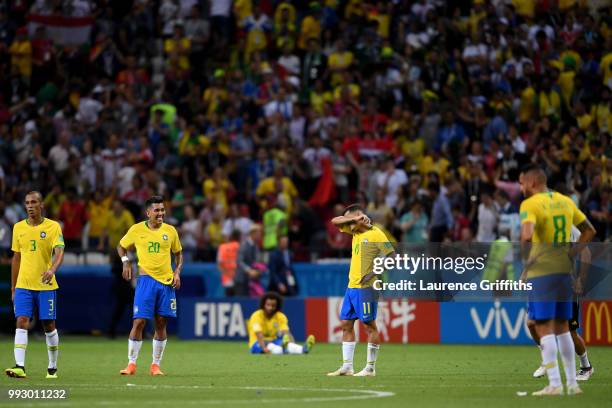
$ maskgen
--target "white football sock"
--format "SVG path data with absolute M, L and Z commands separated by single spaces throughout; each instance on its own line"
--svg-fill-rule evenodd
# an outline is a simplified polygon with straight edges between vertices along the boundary
M 284 353 L 283 347 L 279 345 L 277 345 L 273 343 L 269 343 L 266 347 L 270 352 L 271 354 L 275 355 L 279 355 Z
M 287 350 L 288 354 L 303 354 L 303 346 L 291 342 L 287 344 Z
M 353 369 L 353 361 L 356 342 L 343 342 L 342 344 L 343 360 L 343 364 L 342 368 L 347 369 Z
M 26 352 L 28 341 L 28 330 L 22 329 L 16 329 L 15 332 L 14 349 L 14 353 L 15 361 L 17 366 L 25 367 L 25 360 Z
M 368 343 L 367 352 L 367 364 L 366 368 L 374 370 L 377 358 L 378 351 L 380 346 L 377 344 L 372 343 Z
M 59 336 L 56 329 L 51 332 L 45 333 L 48 352 L 49 365 L 48 366 L 49 369 L 57 369 L 57 364 L 59 349 Z
M 537 346 L 540 352 L 541 355 L 542 353 L 542 348 L 541 344 L 537 344 Z M 544 365 L 543 360 L 541 363 L 542 367 Z
M 583 355 L 579 355 L 580 363 L 580 367 L 583 368 L 587 368 L 591 367 L 587 354 L 586 350 L 585 353 Z
M 159 365 L 161 362 L 166 344 L 168 339 L 162 340 L 153 339 L 152 344 L 153 342 L 153 364 L 155 364 Z
M 556 339 L 554 333 L 541 337 L 542 361 L 547 373 L 550 385 L 556 387 L 561 386 L 561 380 L 559 368 L 557 362 L 557 353 L 558 351 Z
M 129 339 L 128 342 L 128 358 L 130 363 L 136 363 L 138 356 L 140 350 L 142 345 L 142 340 L 135 340 Z
M 576 377 L 576 364 L 574 352 L 574 346 L 572 338 L 570 332 L 566 332 L 556 336 L 558 342 L 558 346 L 561 357 L 563 364 L 566 377 L 566 382 L 567 386 L 571 386 L 577 384 Z

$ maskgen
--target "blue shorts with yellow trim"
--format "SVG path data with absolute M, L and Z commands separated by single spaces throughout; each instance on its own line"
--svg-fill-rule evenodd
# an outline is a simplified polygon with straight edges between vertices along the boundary
M 166 285 L 147 275 L 139 275 L 134 297 L 133 318 L 151 319 L 156 315 L 172 318 L 176 318 L 177 314 L 177 310 L 175 290 L 171 285 Z
M 14 305 L 14 309 L 15 317 L 27 317 L 32 318 L 34 314 L 34 309 L 38 309 L 38 316 L 40 320 L 56 320 L 56 314 L 57 290 L 52 290 L 42 291 L 25 289 L 21 288 L 15 288 Z
M 250 353 L 253 354 L 263 354 L 264 352 L 261 348 L 258 341 L 256 341 L 251 345 L 250 349 Z M 269 342 L 265 342 L 266 345 L 270 343 L 280 346 L 282 346 L 282 337 L 278 337 L 276 340 Z
M 375 291 L 372 287 L 367 288 L 347 288 L 343 301 L 340 316 L 340 320 L 354 320 L 358 319 L 363 322 L 369 322 L 375 320 L 377 316 L 377 297 Z
M 553 274 L 551 275 L 543 276 L 529 279 L 528 282 L 532 283 L 532 290 L 529 295 L 528 312 L 528 316 L 530 320 L 550 320 L 554 319 L 571 320 L 573 313 L 573 297 L 571 277 L 569 274 Z

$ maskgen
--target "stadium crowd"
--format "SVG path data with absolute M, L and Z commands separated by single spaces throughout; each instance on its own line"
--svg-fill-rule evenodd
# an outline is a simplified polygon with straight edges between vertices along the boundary
M 607 2 L 567 0 L 364 1 L 188 0 L 0 0 L 0 247 L 5 258 L 9 253 L 12 224 L 25 217 L 22 198 L 30 189 L 42 191 L 47 215 L 62 222 L 68 251 L 112 249 L 134 220 L 142 219 L 142 204 L 152 193 L 167 199 L 167 222 L 177 226 L 189 260 L 214 260 L 220 243 L 243 242 L 263 224 L 262 248 L 270 252 L 278 247 L 281 236 L 288 235 L 295 259 L 347 255 L 351 239 L 326 222 L 350 202 L 362 203 L 373 220 L 401 242 L 492 241 L 504 233 L 515 239 L 521 197 L 517 179 L 521 166 L 535 161 L 545 167 L 552 188 L 570 195 L 592 220 L 601 242 L 611 237 L 612 146 L 611 145 L 612 19 Z M 88 40 L 78 45 L 56 40 L 46 24 L 32 24 L 32 15 L 71 18 L 93 17 Z

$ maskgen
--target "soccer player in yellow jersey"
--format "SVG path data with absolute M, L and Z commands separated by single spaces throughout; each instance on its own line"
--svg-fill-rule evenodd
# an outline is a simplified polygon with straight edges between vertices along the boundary
M 13 254 L 11 272 L 11 288 L 16 320 L 16 327 L 14 351 L 16 367 L 4 370 L 9 377 L 26 378 L 25 358 L 28 341 L 28 324 L 36 308 L 45 332 L 49 361 L 46 378 L 57 378 L 57 363 L 59 339 L 55 324 L 56 317 L 57 285 L 55 274 L 63 261 L 64 241 L 60 225 L 56 222 L 43 217 L 42 212 L 44 208 L 41 192 L 33 191 L 25 195 L 25 206 L 28 217 L 13 226 L 12 246 Z
M 343 333 L 343 365 L 335 371 L 328 373 L 328 376 L 376 376 L 375 365 L 379 348 L 379 335 L 376 323 L 377 307 L 376 291 L 372 287 L 377 278 L 373 271 L 373 262 L 376 257 L 390 255 L 393 251 L 393 247 L 382 230 L 372 225 L 370 219 L 359 205 L 354 204 L 346 208 L 342 215 L 331 220 L 341 231 L 352 235 L 352 253 L 350 266 L 348 287 L 345 294 L 340 315 Z M 355 340 L 354 323 L 358 319 L 365 325 L 368 336 L 367 365 L 361 372 L 354 374 L 353 365 L 353 357 L 356 344 Z
M 525 265 L 521 279 L 530 281 L 533 287 L 529 301 L 529 319 L 535 321 L 535 328 L 540 340 L 542 362 L 546 369 L 550 385 L 532 395 L 563 395 L 564 391 L 557 361 L 557 352 L 560 352 L 566 376 L 567 390 L 568 395 L 578 394 L 582 392 L 577 384 L 573 342 L 569 329 L 568 321 L 572 315 L 572 305 L 571 272 L 573 265 L 573 259 L 595 235 L 595 229 L 570 198 L 547 189 L 546 173 L 540 168 L 534 165 L 526 168 L 520 175 L 519 181 L 522 193 L 526 198 L 521 204 L 520 210 L 521 228 L 521 249 Z M 570 247 L 571 225 L 576 225 L 581 234 L 575 248 Z
M 250 352 L 254 354 L 307 354 L 315 343 L 315 339 L 313 335 L 309 335 L 304 345 L 299 345 L 294 342 L 289 329 L 287 316 L 281 311 L 282 307 L 282 298 L 276 293 L 270 292 L 263 295 L 260 301 L 260 307 L 251 316 L 248 321 L 249 342 Z
M 120 375 L 134 375 L 136 371 L 136 363 L 142 343 L 142 335 L 147 319 L 154 319 L 155 333 L 153 340 L 153 361 L 150 368 L 150 375 L 164 375 L 160 368 L 161 361 L 167 340 L 166 324 L 168 318 L 175 318 L 177 308 L 175 290 L 180 288 L 180 274 L 183 263 L 182 248 L 176 229 L 172 226 L 164 223 L 165 210 L 162 196 L 153 196 L 145 202 L 147 220 L 133 225 L 119 243 L 117 250 L 123 264 L 123 277 L 127 280 L 132 280 L 132 266 L 127 254 L 128 249 L 135 248 L 138 261 L 138 267 L 139 275 L 134 298 L 133 317 L 133 326 L 129 336 L 128 353 L 129 362 L 127 367 L 120 371 Z M 171 262 L 171 252 L 175 258 L 175 268 L 173 272 Z

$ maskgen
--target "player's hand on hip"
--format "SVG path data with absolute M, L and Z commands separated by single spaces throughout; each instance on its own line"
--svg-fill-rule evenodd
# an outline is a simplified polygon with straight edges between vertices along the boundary
M 43 274 L 42 278 L 42 282 L 45 284 L 50 284 L 52 280 L 54 273 L 53 271 L 49 270 L 48 270 Z
M 175 273 L 174 275 L 173 284 L 172 282 L 172 287 L 176 289 L 180 289 L 181 283 L 179 274 Z
M 132 267 L 131 262 L 124 262 L 123 265 L 123 270 L 122 275 L 125 280 L 130 281 L 132 278 Z

